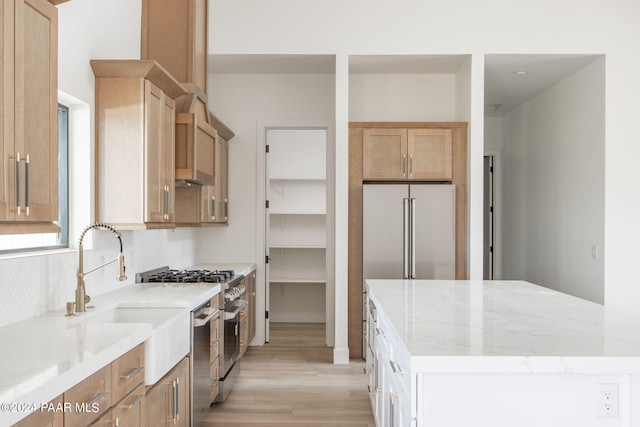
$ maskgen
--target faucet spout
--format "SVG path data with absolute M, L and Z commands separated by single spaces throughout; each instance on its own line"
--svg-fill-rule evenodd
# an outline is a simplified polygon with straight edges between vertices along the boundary
M 120 281 L 123 281 L 127 279 L 125 272 L 126 267 L 124 262 L 123 247 L 120 233 L 114 228 L 107 224 L 101 223 L 98 223 L 87 226 L 82 232 L 79 240 L 78 249 L 77 285 L 75 293 L 75 312 L 86 312 L 86 304 L 89 302 L 90 298 L 86 293 L 84 277 L 88 274 L 114 262 L 118 261 L 119 267 L 119 273 L 116 279 Z M 116 236 L 119 241 L 120 247 L 120 251 L 118 257 L 89 271 L 85 272 L 83 262 L 83 240 L 86 233 L 90 230 L 94 230 L 95 229 L 101 229 L 110 231 Z

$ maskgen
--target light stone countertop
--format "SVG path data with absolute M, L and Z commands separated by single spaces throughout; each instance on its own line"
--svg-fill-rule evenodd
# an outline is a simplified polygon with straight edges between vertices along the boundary
M 367 280 L 367 288 L 380 316 L 386 317 L 410 355 L 412 373 L 640 373 L 640 317 L 608 309 L 604 306 L 523 281 L 454 281 L 432 280 Z
M 3 344 L 0 360 L 0 426 L 10 425 L 30 414 L 24 411 L 12 412 L 6 410 L 6 404 L 26 404 L 38 406 L 51 400 L 149 338 L 152 332 L 151 323 L 85 323 L 84 320 L 117 307 L 172 307 L 183 308 L 187 314 L 220 292 L 220 284 L 134 284 L 93 298 L 90 304 L 97 308 L 73 317 L 65 317 L 63 308 L 0 328 L 0 340 Z M 241 274 L 255 270 L 255 264 L 217 264 L 217 268 L 232 268 Z

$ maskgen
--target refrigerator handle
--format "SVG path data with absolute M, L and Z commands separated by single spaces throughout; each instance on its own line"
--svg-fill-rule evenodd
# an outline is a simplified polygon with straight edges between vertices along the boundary
M 411 261 L 410 268 L 410 278 L 415 280 L 416 272 L 415 274 L 416 260 L 415 248 L 416 238 L 416 234 L 415 219 L 416 215 L 415 211 L 416 207 L 416 199 L 411 197 L 411 211 L 410 216 L 411 220 L 410 225 L 410 231 L 411 235 L 410 246 Z
M 408 279 L 410 274 L 409 259 L 410 261 L 409 240 L 409 198 L 403 198 L 403 279 Z

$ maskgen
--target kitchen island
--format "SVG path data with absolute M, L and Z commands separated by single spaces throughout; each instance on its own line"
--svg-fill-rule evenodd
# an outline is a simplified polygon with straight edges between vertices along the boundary
M 639 426 L 640 421 L 640 317 L 609 310 L 603 306 L 526 282 L 514 281 L 367 280 L 367 370 L 374 414 L 379 426 L 548 426 Z

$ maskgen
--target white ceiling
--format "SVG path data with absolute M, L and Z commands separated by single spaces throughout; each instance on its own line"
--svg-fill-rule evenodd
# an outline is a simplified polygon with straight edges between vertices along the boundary
M 600 55 L 554 54 L 497 54 L 485 56 L 485 116 L 498 117 L 503 115 L 561 81 L 597 59 Z M 513 73 L 517 71 L 526 71 L 529 73 L 520 75 Z
M 561 81 L 598 58 L 601 55 L 571 54 L 493 54 L 485 56 L 485 116 L 498 117 L 503 115 Z M 209 55 L 209 71 L 215 74 L 335 74 L 335 55 L 314 55 L 228 54 L 226 55 Z M 354 74 L 455 74 L 465 62 L 469 60 L 470 55 L 351 55 L 349 59 L 349 73 Z M 527 71 L 522 75 L 513 74 L 515 71 Z

